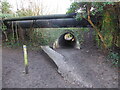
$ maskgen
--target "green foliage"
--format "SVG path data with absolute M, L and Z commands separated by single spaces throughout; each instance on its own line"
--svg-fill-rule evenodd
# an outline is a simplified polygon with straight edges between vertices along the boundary
M 75 18 L 77 19 L 75 20 L 81 20 L 82 18 L 81 17 L 87 18 L 85 17 L 87 16 L 86 9 L 86 2 L 75 2 L 71 4 L 69 9 L 68 9 L 67 13 L 77 13 L 77 14 Z M 79 13 L 78 10 L 79 10 L 81 11 Z M 81 10 L 79 9 L 83 9 Z M 88 3 L 87 2 L 87 4 L 88 4 Z
M 5 0 L 1 2 L 2 7 L 0 9 L 1 9 L 0 16 L 1 19 L 5 18 L 12 17 L 12 11 L 10 10 L 11 6 L 6 0 Z M 8 28 L 2 23 L 2 25 L 0 27 L 1 30 L 4 31 Z
M 73 33 L 79 41 L 81 44 L 83 42 L 83 38 L 84 32 L 88 32 L 88 29 L 86 28 L 45 28 L 43 29 L 35 29 L 34 32 L 30 33 L 30 38 L 32 43 L 35 43 L 41 45 L 52 45 L 56 39 L 57 39 L 61 36 L 60 35 L 64 34 L 64 33 L 69 31 Z
M 107 45 L 107 47 L 111 47 L 112 45 L 113 36 L 112 33 L 114 32 L 115 28 L 114 29 L 115 25 L 114 27 L 114 22 L 112 21 L 113 19 L 109 13 L 107 11 L 104 15 L 103 19 L 102 28 L 101 32 L 104 37 L 104 39 Z
M 79 8 L 80 7 L 78 2 L 75 2 L 71 4 L 69 9 L 68 9 L 67 13 L 72 13 L 76 12 L 77 8 L 78 10 Z
M 5 41 L 8 41 L 7 28 L 2 21 L 4 18 L 9 18 L 13 17 L 13 14 L 11 10 L 10 11 L 11 5 L 5 0 L 3 0 L 1 3 L 2 8 L 1 6 L 0 10 L 1 8 L 0 16 L 2 24 L 1 24 L 0 28 L 2 31 L 5 37 Z
M 117 19 L 117 17 L 114 11 L 115 10 L 111 8 L 111 9 L 104 11 L 103 16 L 103 18 L 101 22 L 102 24 L 101 23 L 101 27 L 100 31 L 104 38 L 106 44 L 108 48 L 112 48 L 111 47 L 116 45 L 113 44 L 117 44 L 115 41 L 114 42 L 115 38 L 117 36 L 116 32 L 117 34 L 117 24 L 115 20 Z M 102 44 L 99 38 L 97 37 L 96 36 L 96 40 L 98 44 L 98 46 L 102 47 L 101 46 Z
M 9 18 L 13 17 L 13 13 L 10 8 L 11 8 L 11 5 L 5 0 L 4 0 L 1 2 L 1 6 L 2 5 L 0 9 L 1 9 L 0 16 L 0 18 L 3 18 L 1 19 L 5 18 Z
M 112 62 L 112 64 L 118 67 L 120 67 L 119 63 L 120 61 L 120 55 L 118 53 L 110 52 L 108 56 L 108 57 Z
M 91 7 L 93 7 L 95 9 L 91 11 L 91 14 L 94 15 L 97 13 L 100 13 L 98 14 L 102 15 L 104 11 L 104 7 L 108 6 L 109 5 L 112 7 L 114 4 L 114 2 L 92 2 Z
M 2 6 L 1 9 L 0 17 L 7 17 L 11 16 L 12 12 L 13 13 L 10 8 L 11 8 L 11 5 L 5 0 L 3 0 L 1 3 Z
M 86 18 L 84 19 L 88 20 L 87 15 L 88 17 L 88 13 L 86 12 L 90 11 L 90 16 L 92 15 L 99 16 L 103 16 L 102 20 L 100 22 L 99 20 L 99 24 L 100 25 L 96 26 L 104 39 L 105 45 L 106 43 L 107 48 L 111 48 L 113 45 L 113 41 L 114 43 L 113 39 L 115 39 L 114 35 L 117 31 L 116 25 L 117 25 L 115 21 L 116 19 L 117 21 L 117 14 L 113 11 L 115 10 L 111 10 L 111 8 L 114 8 L 115 3 L 113 2 L 80 2 L 76 3 L 73 3 L 68 10 L 68 12 L 76 12 L 79 8 L 80 10 L 81 11 L 77 12 L 76 18 L 77 20 L 81 20 L 82 18 Z M 101 37 L 100 39 L 97 32 L 96 35 L 96 39 L 97 43 L 101 48 L 102 46 L 103 43 L 101 41 Z M 114 16 L 113 14 L 114 12 Z M 101 27 L 98 27 L 99 26 Z M 118 47 L 118 44 L 117 45 Z
M 3 14 L 8 14 L 12 13 L 11 9 L 10 11 L 11 5 L 5 0 L 3 0 L 1 3 L 2 7 L 1 8 Z
M 88 14 L 87 13 L 87 9 L 90 9 L 90 15 L 95 15 L 99 13 L 99 15 L 102 15 L 104 10 L 104 7 L 107 5 L 114 5 L 114 3 L 112 2 L 75 2 L 71 4 L 69 9 L 68 9 L 67 13 L 75 13 L 76 12 L 77 14 L 76 19 L 81 20 L 81 16 L 82 17 L 86 18 Z M 79 9 L 79 12 L 76 11 L 78 11 Z M 92 9 L 94 10 L 91 10 Z
M 0 13 L 0 18 L 9 18 L 13 17 L 13 14 L 6 14 Z
M 33 11 L 30 9 L 20 9 L 22 10 L 17 10 L 16 14 L 17 14 L 18 17 L 29 16 L 33 16 Z
M 22 44 L 18 42 L 14 43 L 16 42 L 9 41 L 7 42 L 2 43 L 3 45 L 1 46 L 5 47 L 16 48 L 22 46 Z
M 3 23 L 1 27 L 0 25 L 0 29 L 3 31 L 6 31 L 7 29 L 7 28 Z

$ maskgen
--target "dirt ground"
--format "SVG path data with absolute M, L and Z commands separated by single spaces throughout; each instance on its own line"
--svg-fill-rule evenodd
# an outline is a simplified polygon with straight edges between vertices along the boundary
M 76 77 L 81 77 L 81 81 L 80 79 L 79 81 L 84 84 L 83 85 L 89 88 L 91 87 L 94 88 L 118 88 L 118 69 L 114 67 L 111 67 L 111 63 L 110 62 L 106 62 L 107 60 L 109 61 L 108 59 L 102 51 L 103 50 L 101 50 L 97 48 L 92 35 L 90 34 L 93 32 L 88 32 L 90 33 L 86 33 L 86 37 L 83 39 L 85 40 L 83 44 L 82 43 L 81 48 L 80 50 L 72 49 L 63 48 L 59 49 L 56 49 L 57 52 L 63 55 L 66 59 L 67 64 L 73 68 L 74 68 L 73 73 L 76 73 Z M 74 76 L 73 77 L 74 79 Z
M 81 86 L 73 84 L 72 82 L 65 81 L 63 77 L 57 72 L 57 68 L 53 63 L 51 59 L 42 51 L 40 50 L 35 51 L 30 50 L 28 51 L 29 61 L 29 73 L 30 74 L 26 75 L 23 73 L 24 69 L 23 58 L 23 54 L 22 49 L 18 48 L 20 49 L 3 48 L 2 51 L 2 67 L 3 71 L 2 76 L 2 87 L 5 88 L 48 88 L 46 87 L 51 88 L 81 88 Z M 85 74 L 84 70 L 85 71 L 86 71 L 90 79 L 95 79 L 91 81 L 95 81 L 96 79 L 90 77 L 93 77 L 91 73 L 93 71 L 89 71 L 90 68 L 92 68 L 95 72 L 99 73 L 99 76 L 103 75 L 103 79 L 106 80 L 105 82 L 100 82 L 103 84 L 106 83 L 107 86 L 105 87 L 112 87 L 116 88 L 118 83 L 117 79 L 118 79 L 117 69 L 116 68 L 112 68 L 110 65 L 105 63 L 104 55 L 99 54 L 95 54 L 96 52 L 95 50 L 91 53 L 90 49 L 89 51 L 86 49 L 82 50 L 81 48 L 82 55 L 85 54 L 82 59 L 83 59 L 82 63 L 79 63 L 80 67 L 80 69 L 83 69 L 84 76 Z M 77 59 L 79 60 L 75 55 L 76 50 L 74 51 L 73 52 L 73 58 L 70 58 L 73 60 L 74 58 L 73 64 Z M 91 66 L 88 68 L 86 65 L 87 65 Z M 64 53 L 64 56 L 65 54 L 68 58 L 67 54 Z M 102 64 L 103 67 L 102 68 L 100 64 Z M 61 51 L 59 50 L 59 52 L 63 52 Z M 94 54 L 96 55 L 98 56 L 94 56 Z M 69 50 L 70 49 L 66 50 L 69 51 Z M 87 67 L 85 68 L 84 68 L 85 66 Z M 86 56 L 86 61 L 85 59 Z M 87 64 L 85 65 L 82 64 Z M 98 83 L 97 81 L 96 83 Z M 88 71 L 90 72 L 87 72 Z M 105 75 L 106 74 L 108 75 Z M 107 78 L 108 77 L 110 78 Z M 107 81 L 107 84 L 106 82 Z
M 41 50 L 37 51 L 28 51 L 29 61 L 29 73 L 30 74 L 26 75 L 23 73 L 24 69 L 23 58 L 23 53 L 21 49 L 15 49 L 7 48 L 3 48 L 3 52 L 2 50 L 3 56 L 2 54 L 3 59 L 2 64 L 3 68 L 2 81 L 2 87 L 5 88 L 48 88 L 46 87 L 54 88 L 77 87 L 76 85 L 72 84 L 71 84 L 63 79 L 57 72 L 56 67 L 51 60 L 51 59 L 46 56 Z
M 65 56 L 67 64 L 73 68 L 74 68 L 71 73 L 73 72 L 76 76 L 77 77 L 81 77 L 81 80 L 77 81 L 80 82 L 85 87 L 92 88 L 90 87 L 95 88 L 118 88 L 118 70 L 115 68 L 111 67 L 111 64 L 109 63 L 105 63 L 106 59 L 104 55 L 100 54 L 100 51 L 98 51 L 91 49 L 93 50 L 83 49 L 79 50 L 69 49 L 58 49 L 60 50 L 55 50 Z M 68 79 L 66 80 L 68 80 L 72 79 L 70 78 Z M 74 76 L 73 77 L 74 79 Z M 79 83 L 78 84 L 79 86 Z

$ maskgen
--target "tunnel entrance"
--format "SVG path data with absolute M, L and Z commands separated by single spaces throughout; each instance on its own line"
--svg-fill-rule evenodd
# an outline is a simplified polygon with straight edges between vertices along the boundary
M 70 32 L 67 32 L 63 34 L 59 37 L 58 42 L 59 46 L 63 48 L 74 48 L 76 44 L 76 39 L 74 35 Z

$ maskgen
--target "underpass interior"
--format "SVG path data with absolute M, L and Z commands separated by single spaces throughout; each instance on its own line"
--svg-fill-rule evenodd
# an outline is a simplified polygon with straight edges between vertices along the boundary
M 59 46 L 62 48 L 74 48 L 76 44 L 76 39 L 74 35 L 70 32 L 67 32 L 63 34 L 59 37 L 58 42 Z

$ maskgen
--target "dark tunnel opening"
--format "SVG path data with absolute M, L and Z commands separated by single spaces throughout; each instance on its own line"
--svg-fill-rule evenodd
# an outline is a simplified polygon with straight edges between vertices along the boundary
M 58 42 L 60 47 L 63 48 L 74 48 L 76 44 L 76 39 L 74 35 L 70 32 L 67 32 L 63 34 L 59 37 Z

